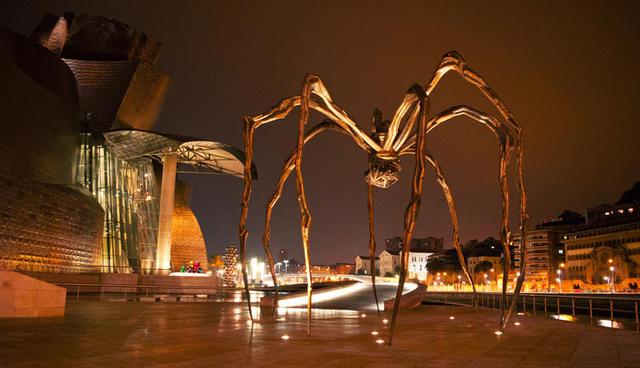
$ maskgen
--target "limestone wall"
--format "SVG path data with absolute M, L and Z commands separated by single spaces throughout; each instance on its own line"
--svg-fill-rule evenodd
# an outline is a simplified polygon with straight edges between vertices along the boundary
M 63 316 L 66 302 L 66 289 L 39 280 L 16 272 L 0 270 L 0 318 L 31 317 L 46 317 Z

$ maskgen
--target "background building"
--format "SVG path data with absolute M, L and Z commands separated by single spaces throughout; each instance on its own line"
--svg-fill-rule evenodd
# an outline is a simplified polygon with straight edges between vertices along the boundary
M 372 273 L 371 268 L 371 257 L 358 255 L 355 259 L 355 269 L 356 274 L 365 274 L 369 275 Z M 379 257 L 375 257 L 374 264 L 375 269 L 377 274 L 380 273 L 380 261 Z
M 415 238 L 411 240 L 411 249 L 414 249 L 415 251 L 419 251 L 431 253 L 436 253 L 442 251 L 444 247 L 444 238 L 429 237 L 424 238 Z M 402 237 L 393 237 L 385 240 L 385 249 L 395 251 L 401 251 L 402 247 Z
M 236 287 L 237 283 L 238 273 L 238 251 L 237 247 L 233 245 L 228 245 L 230 246 L 225 247 L 224 262 L 223 287 Z
M 566 256 L 567 282 L 570 282 L 572 287 L 578 286 L 582 288 L 590 284 L 597 285 L 594 287 L 607 290 L 611 279 L 620 288 L 626 289 L 630 283 L 638 283 L 640 279 L 640 221 L 627 224 L 595 228 L 567 234 L 564 240 L 566 247 Z

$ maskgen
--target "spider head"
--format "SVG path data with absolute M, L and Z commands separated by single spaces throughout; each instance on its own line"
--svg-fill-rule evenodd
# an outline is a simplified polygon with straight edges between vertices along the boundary
M 394 184 L 399 180 L 399 175 L 401 168 L 398 158 L 385 159 L 372 155 L 369 160 L 369 168 L 365 174 L 365 179 L 368 184 L 384 189 L 388 188 Z

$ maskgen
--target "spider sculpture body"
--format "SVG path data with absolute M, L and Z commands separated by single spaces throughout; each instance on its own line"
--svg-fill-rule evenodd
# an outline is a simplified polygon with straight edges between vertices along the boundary
M 433 167 L 449 208 L 453 229 L 453 243 L 464 273 L 472 285 L 475 298 L 475 289 L 458 238 L 458 223 L 452 194 L 439 163 L 426 149 L 426 136 L 438 126 L 458 116 L 466 116 L 490 129 L 498 140 L 500 153 L 499 174 L 502 202 L 502 219 L 500 233 L 503 246 L 504 273 L 503 280 L 507 280 L 511 262 L 509 250 L 511 235 L 509 224 L 509 193 L 507 171 L 511 155 L 515 151 L 517 184 L 520 192 L 520 230 L 523 241 L 526 218 L 526 197 L 522 175 L 523 146 L 520 126 L 498 96 L 482 77 L 469 68 L 462 56 L 453 50 L 443 57 L 430 81 L 424 86 L 416 84 L 410 87 L 403 100 L 390 121 L 383 120 L 380 110 L 374 110 L 371 134 L 366 134 L 348 115 L 342 108 L 335 104 L 321 79 L 314 75 L 307 75 L 304 81 L 301 95 L 283 99 L 263 114 L 254 116 L 244 116 L 243 136 L 246 152 L 244 183 L 239 231 L 242 268 L 246 296 L 249 301 L 246 262 L 246 242 L 248 235 L 246 225 L 253 180 L 251 170 L 255 130 L 262 125 L 283 119 L 296 107 L 300 108 L 297 145 L 285 163 L 275 190 L 267 206 L 263 244 L 276 290 L 275 301 L 277 305 L 277 283 L 273 258 L 270 248 L 270 224 L 272 211 L 281 195 L 284 184 L 291 173 L 295 171 L 297 196 L 301 213 L 301 231 L 307 278 L 307 334 L 310 335 L 311 301 L 312 292 L 309 247 L 309 234 L 311 223 L 311 216 L 307 203 L 302 172 L 303 149 L 305 144 L 319 134 L 327 130 L 334 130 L 347 135 L 368 154 L 368 169 L 365 174 L 368 199 L 371 267 L 374 271 L 375 245 L 373 187 L 385 189 L 399 181 L 400 157 L 404 155 L 413 155 L 415 160 L 410 201 L 405 211 L 401 258 L 401 272 L 389 330 L 388 343 L 391 344 L 401 296 L 408 270 L 410 244 L 421 201 L 423 182 L 427 162 Z M 429 97 L 443 76 L 450 71 L 455 71 L 467 81 L 478 88 L 499 112 L 501 119 L 467 106 L 456 106 L 429 117 Z M 512 313 L 524 279 L 526 247 L 523 243 L 522 261 L 514 292 L 516 296 L 508 307 L 505 301 L 507 282 L 503 282 L 502 299 L 502 312 L 499 325 L 500 330 L 504 329 Z M 325 116 L 326 120 L 305 132 L 310 110 L 314 110 Z M 373 291 L 378 306 L 375 285 L 375 272 L 372 272 Z

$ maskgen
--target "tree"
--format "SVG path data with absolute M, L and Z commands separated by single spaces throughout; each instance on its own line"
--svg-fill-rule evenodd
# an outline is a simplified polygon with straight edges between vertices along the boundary
M 632 187 L 625 191 L 618 202 L 615 203 L 617 204 L 632 203 L 640 204 L 640 181 L 634 183 Z
M 493 268 L 493 264 L 490 261 L 484 260 L 477 264 L 474 270 L 474 273 L 484 273 L 488 272 Z

